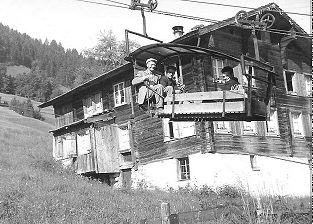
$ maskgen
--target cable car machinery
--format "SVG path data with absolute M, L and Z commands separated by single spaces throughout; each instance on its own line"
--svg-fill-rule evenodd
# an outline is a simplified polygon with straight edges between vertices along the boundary
M 247 13 L 243 11 L 239 11 L 235 17 L 235 24 L 252 30 L 252 34 L 256 59 L 242 54 L 240 58 L 238 58 L 210 49 L 187 45 L 170 43 L 164 43 L 148 36 L 146 32 L 146 25 L 143 7 L 149 8 L 152 12 L 157 6 L 157 1 L 149 0 L 148 4 L 143 4 L 138 0 L 132 0 L 131 9 L 141 9 L 143 20 L 143 35 L 131 31 L 125 30 L 126 46 L 128 55 L 125 59 L 133 63 L 134 69 L 139 65 L 144 66 L 147 58 L 153 57 L 163 64 L 170 59 L 177 58 L 179 63 L 179 71 L 181 80 L 183 76 L 182 72 L 181 59 L 182 55 L 203 55 L 229 59 L 239 63 L 241 67 L 242 75 L 246 77 L 248 85 L 245 92 L 244 89 L 237 91 L 228 90 L 220 91 L 201 92 L 173 94 L 173 96 L 164 98 L 164 111 L 156 115 L 161 118 L 169 118 L 173 121 L 193 121 L 197 120 L 206 121 L 264 121 L 268 119 L 268 112 L 272 89 L 276 73 L 275 74 L 274 67 L 260 61 L 257 41 L 255 33 L 255 28 L 266 30 L 269 27 L 273 25 L 275 18 L 271 15 L 266 14 L 259 19 L 258 14 L 255 21 L 247 19 Z M 129 47 L 128 32 L 156 41 L 160 43 L 143 46 L 129 54 Z M 253 95 L 252 78 L 267 85 L 267 87 L 265 91 L 266 95 L 262 101 L 255 99 Z M 250 66 L 267 73 L 267 80 L 246 72 L 246 66 Z M 152 91 L 147 85 L 148 91 Z

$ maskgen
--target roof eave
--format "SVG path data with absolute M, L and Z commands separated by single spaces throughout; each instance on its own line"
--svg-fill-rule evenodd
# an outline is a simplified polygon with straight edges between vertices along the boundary
M 84 83 L 65 93 L 50 100 L 39 105 L 37 106 L 40 108 L 44 108 L 55 104 L 59 102 L 63 99 L 67 97 L 69 97 L 75 93 L 79 93 L 79 92 L 84 90 L 92 86 L 100 81 L 106 80 L 107 79 L 112 76 L 116 75 L 127 70 L 128 69 L 132 68 L 132 64 L 130 63 L 128 63 L 119 67 L 109 71 L 90 80 Z

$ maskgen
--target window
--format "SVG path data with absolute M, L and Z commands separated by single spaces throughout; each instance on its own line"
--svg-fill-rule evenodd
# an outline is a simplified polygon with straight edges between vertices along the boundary
M 291 116 L 293 131 L 294 137 L 302 137 L 304 136 L 304 132 L 302 120 L 302 116 L 301 112 L 291 112 Z
M 287 93 L 295 95 L 297 94 L 297 93 L 296 76 L 294 72 L 286 71 L 284 72 L 285 86 Z
M 215 132 L 220 133 L 231 133 L 230 122 L 228 121 L 216 121 L 215 123 L 214 121 Z
M 213 75 L 214 78 L 217 79 L 222 79 L 222 73 L 221 71 L 224 66 L 224 61 L 220 59 L 215 59 L 217 58 L 213 59 L 212 59 Z
M 87 113 L 88 115 L 92 115 L 93 113 L 93 112 L 92 97 L 90 97 L 86 99 L 86 103 Z
M 256 128 L 256 122 L 254 121 L 250 121 L 252 122 L 243 122 L 243 134 L 250 135 L 255 135 L 257 133 Z
M 87 118 L 100 113 L 103 112 L 103 105 L 102 100 L 101 93 L 97 93 L 97 94 L 89 96 L 89 97 L 84 99 L 83 101 L 84 113 L 84 117 Z
M 125 93 L 124 82 L 120 82 L 122 83 L 115 84 L 113 87 L 114 91 L 114 100 L 115 106 L 119 106 L 125 104 L 126 102 L 125 97 Z
M 266 121 L 266 134 L 270 136 L 278 136 L 279 134 L 279 127 L 278 123 L 277 110 L 272 108 L 271 107 L 270 114 L 270 120 L 268 121 Z
M 246 68 L 245 66 L 246 74 L 251 74 L 253 76 L 255 75 L 254 70 L 255 69 L 251 66 L 246 66 Z M 248 86 L 248 80 L 246 76 L 244 75 L 242 75 L 243 79 L 243 84 L 244 86 Z M 255 84 L 255 80 L 256 79 L 252 78 L 252 85 L 254 88 Z
M 178 139 L 187 137 L 195 135 L 195 122 L 170 122 L 168 118 L 164 118 L 166 119 L 163 119 L 163 125 L 164 137 L 164 141 L 168 141 L 172 139 Z
M 178 163 L 178 179 L 181 180 L 188 180 L 190 179 L 190 175 L 189 158 L 187 157 L 183 157 L 185 158 L 181 158 L 177 159 Z

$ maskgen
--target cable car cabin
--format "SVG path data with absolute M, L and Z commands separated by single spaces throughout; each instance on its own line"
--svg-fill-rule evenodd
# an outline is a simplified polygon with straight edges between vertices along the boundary
M 149 58 L 154 58 L 158 60 L 157 69 L 165 72 L 165 67 L 169 65 L 174 65 L 177 69 L 175 77 L 179 82 L 186 85 L 186 92 L 175 93 L 171 96 L 164 96 L 164 110 L 155 114 L 160 118 L 170 118 L 174 121 L 193 121 L 197 120 L 210 121 L 260 121 L 267 120 L 268 111 L 272 88 L 275 81 L 275 76 L 274 67 L 250 57 L 243 55 L 239 58 L 209 49 L 186 45 L 170 43 L 162 43 L 144 46 L 129 54 L 129 56 L 125 59 L 134 63 L 135 74 L 138 67 L 145 67 L 145 61 Z M 193 73 L 183 72 L 187 60 L 197 60 L 200 58 L 215 58 L 227 60 L 227 64 L 234 68 L 234 75 L 238 80 L 240 84 L 236 90 L 220 90 L 218 85 L 214 80 L 220 78 L 213 75 L 212 69 L 202 69 L 202 75 L 197 75 L 195 70 Z M 198 79 L 203 79 L 202 86 L 193 86 L 196 81 L 191 82 L 189 81 Z

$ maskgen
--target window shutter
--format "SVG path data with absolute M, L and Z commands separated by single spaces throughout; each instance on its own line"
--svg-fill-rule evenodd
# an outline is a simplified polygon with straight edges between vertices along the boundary
M 123 150 L 130 149 L 130 142 L 129 135 L 129 131 L 127 126 L 125 127 L 126 126 L 118 128 L 119 144 L 119 150 Z
M 95 96 L 96 111 L 97 114 L 102 112 L 103 110 L 102 100 L 101 93 L 97 93 Z
M 83 100 L 83 106 L 84 118 L 87 118 L 88 117 L 87 112 L 87 103 L 85 97 Z
M 77 154 L 80 155 L 88 154 L 91 150 L 91 141 L 90 134 L 89 130 L 87 130 L 80 133 L 78 133 L 77 136 Z
M 176 122 L 178 127 L 179 133 L 179 137 L 182 138 L 194 135 L 195 133 L 195 122 Z
M 293 92 L 299 94 L 299 91 L 298 86 L 299 84 L 298 85 L 299 80 L 298 82 L 299 76 L 297 73 L 294 73 L 292 77 L 292 84 Z
M 173 132 L 174 138 L 180 138 L 179 123 L 180 122 L 172 122 L 173 128 Z
M 56 152 L 57 146 L 56 148 L 57 140 L 56 142 L 57 139 L 54 135 L 53 137 L 53 157 L 56 158 Z
M 243 77 L 242 73 L 241 64 L 239 64 L 233 68 L 234 75 L 237 79 L 238 78 L 239 83 L 242 85 L 243 85 Z
M 62 159 L 63 153 L 63 143 L 62 138 L 63 137 L 59 136 L 57 137 L 56 138 L 56 150 L 55 159 L 60 160 L 58 159 Z
M 313 136 L 312 135 L 312 123 L 310 114 L 303 114 L 302 117 L 303 115 L 303 120 L 304 132 L 304 136 L 309 137 Z
M 131 86 L 129 86 L 125 88 L 125 100 L 127 104 L 131 102 L 129 101 L 132 99 L 130 99 L 132 96 L 131 90 Z
M 293 112 L 292 115 L 293 127 L 293 131 L 294 135 L 300 137 L 300 136 L 304 136 L 303 133 L 303 124 L 302 117 L 301 113 Z
M 163 121 L 163 127 L 164 141 L 168 141 L 170 140 L 170 136 L 169 123 L 169 118 L 164 118 Z
M 301 73 L 298 73 L 296 74 L 297 78 L 297 85 L 298 95 L 305 96 L 307 95 L 306 90 L 307 89 L 302 87 L 306 87 L 305 75 Z

